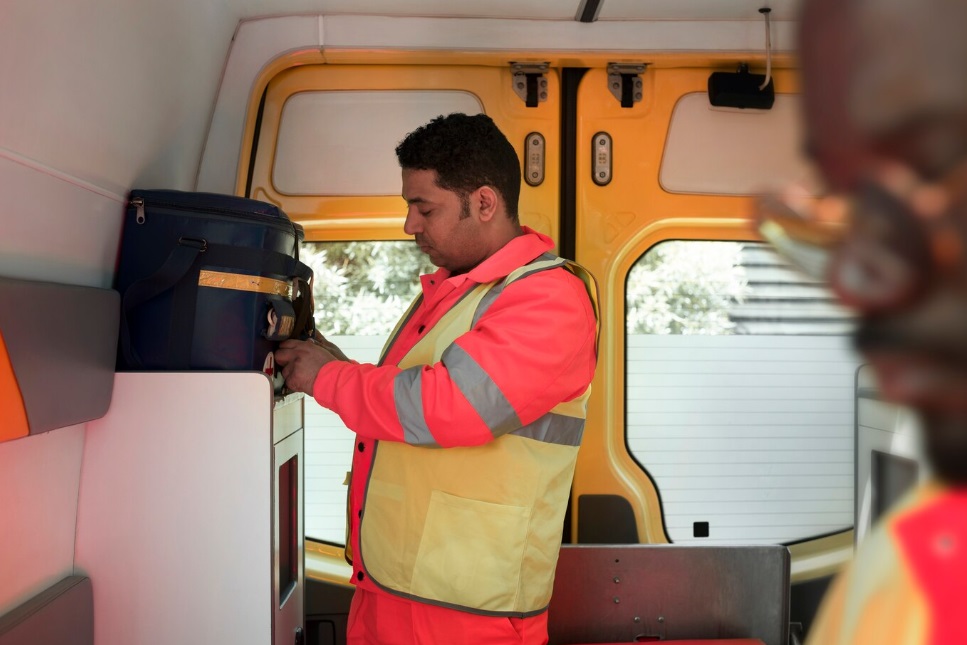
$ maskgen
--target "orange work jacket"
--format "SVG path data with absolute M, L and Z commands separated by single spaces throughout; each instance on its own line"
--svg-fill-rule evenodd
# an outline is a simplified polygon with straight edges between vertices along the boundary
M 420 423 L 417 429 L 401 420 L 414 416 L 410 408 L 402 416 L 396 387 L 404 370 L 397 365 L 446 314 L 479 285 L 498 282 L 517 269 L 547 253 L 553 246 L 551 239 L 525 228 L 525 234 L 516 238 L 471 271 L 454 277 L 445 270 L 421 277 L 422 298 L 391 339 L 379 366 L 332 362 L 319 371 L 312 394 L 320 404 L 336 412 L 357 435 L 349 502 L 349 551 L 359 554 L 359 522 L 364 512 L 366 489 L 378 441 L 430 445 L 444 448 L 481 446 L 496 440 L 491 421 L 481 416 L 459 375 L 452 374 L 443 360 L 419 369 L 419 400 L 406 403 L 419 409 Z M 495 387 L 514 414 L 517 427 L 531 425 L 561 403 L 585 397 L 596 365 L 597 316 L 585 283 L 563 267 L 517 279 L 498 292 L 469 330 L 452 343 L 462 356 L 470 358 L 485 379 Z M 389 593 L 368 577 L 360 558 L 354 558 L 353 583 L 370 592 Z M 501 432 L 513 431 L 513 427 L 502 427 Z

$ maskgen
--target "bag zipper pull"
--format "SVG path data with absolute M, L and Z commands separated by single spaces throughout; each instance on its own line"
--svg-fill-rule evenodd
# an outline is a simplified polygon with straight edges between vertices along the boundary
M 129 203 L 136 207 L 136 220 L 137 224 L 144 224 L 145 220 L 144 199 L 140 197 L 136 197 L 131 199 Z

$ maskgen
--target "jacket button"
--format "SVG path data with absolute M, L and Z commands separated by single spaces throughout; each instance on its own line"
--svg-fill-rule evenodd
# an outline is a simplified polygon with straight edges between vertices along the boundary
M 364 575 L 362 571 L 359 571 L 356 576 L 358 581 L 362 581 L 364 577 Z
M 360 519 L 361 518 L 363 513 L 362 509 L 360 509 L 361 510 L 358 510 L 357 515 Z
M 359 442 L 357 447 L 359 452 L 364 452 L 365 450 L 365 445 L 363 442 Z
M 422 334 L 423 333 L 425 329 L 425 325 L 420 325 L 418 329 L 418 333 Z

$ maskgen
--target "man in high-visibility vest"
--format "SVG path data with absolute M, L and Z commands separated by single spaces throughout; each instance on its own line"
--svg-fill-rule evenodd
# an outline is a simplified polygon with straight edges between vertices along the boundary
M 810 645 L 951 645 L 967 643 L 967 623 L 961 614 L 967 606 L 967 252 L 967 0 L 805 0 L 800 28 L 800 47 L 808 150 L 816 160 L 831 194 L 819 201 L 812 214 L 821 218 L 847 215 L 845 234 L 831 248 L 827 279 L 843 301 L 861 313 L 856 343 L 876 372 L 882 397 L 915 408 L 922 419 L 924 446 L 935 477 L 899 502 L 864 541 L 848 571 L 835 581 L 808 635 Z M 810 238 L 790 224 L 791 237 Z
M 404 229 L 440 269 L 422 277 L 422 292 L 393 332 L 378 365 L 355 364 L 324 338 L 314 342 L 286 341 L 275 355 L 289 388 L 312 394 L 320 404 L 336 412 L 357 436 L 349 498 L 348 548 L 356 587 L 348 622 L 348 642 L 362 644 L 547 643 L 547 613 L 567 502 L 596 361 L 597 320 L 594 282 L 585 269 L 551 254 L 552 240 L 519 224 L 517 206 L 522 176 L 516 151 L 488 116 L 455 114 L 438 118 L 409 134 L 396 150 L 402 168 L 403 196 L 408 205 Z

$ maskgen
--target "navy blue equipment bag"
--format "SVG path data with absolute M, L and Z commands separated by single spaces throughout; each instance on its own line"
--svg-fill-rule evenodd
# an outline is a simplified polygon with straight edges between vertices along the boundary
M 274 361 L 272 353 L 282 339 L 308 337 L 312 332 L 311 269 L 298 260 L 302 229 L 272 204 L 234 196 L 166 190 L 136 190 L 131 193 L 125 217 L 116 286 L 122 297 L 121 333 L 118 362 L 119 370 L 181 370 L 190 369 L 259 370 L 271 374 Z

